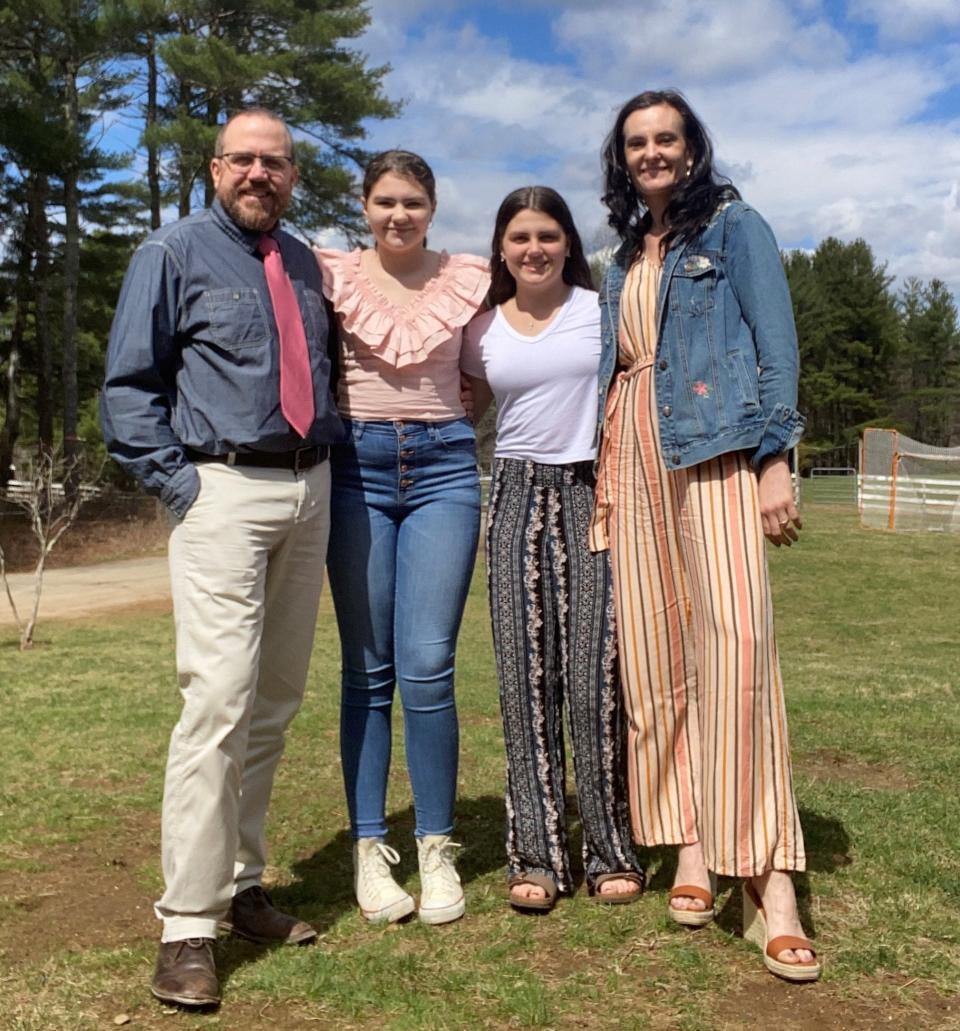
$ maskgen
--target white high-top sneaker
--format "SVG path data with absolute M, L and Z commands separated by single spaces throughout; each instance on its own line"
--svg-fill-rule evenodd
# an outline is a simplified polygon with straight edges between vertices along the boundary
M 454 865 L 453 852 L 461 845 L 451 841 L 449 835 L 429 835 L 417 840 L 421 884 L 421 896 L 418 916 L 421 922 L 429 924 L 439 924 L 456 920 L 464 914 L 465 902 L 461 882 Z
M 397 884 L 389 867 L 398 863 L 400 858 L 397 852 L 378 838 L 362 838 L 355 841 L 353 851 L 355 895 L 363 916 L 371 922 L 396 922 L 414 911 L 416 905 L 413 897 Z

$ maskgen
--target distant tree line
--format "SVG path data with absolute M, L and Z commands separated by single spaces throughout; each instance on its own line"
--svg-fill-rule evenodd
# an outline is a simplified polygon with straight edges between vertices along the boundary
M 218 124 L 227 113 L 255 104 L 274 110 L 295 128 L 301 185 L 288 218 L 306 234 L 335 226 L 353 240 L 361 231 L 352 194 L 358 165 L 365 161 L 363 120 L 394 117 L 399 108 L 382 93 L 386 67 L 368 67 L 364 56 L 349 46 L 370 22 L 362 0 L 106 0 L 7 0 L 0 8 L 0 205 L 4 231 L 0 239 L 0 487 L 6 480 L 16 442 L 23 439 L 43 451 L 60 448 L 69 462 L 85 439 L 99 439 L 94 406 L 109 325 L 123 272 L 134 245 L 173 208 L 181 216 L 213 198 L 208 168 Z M 107 152 L 101 144 L 109 123 L 114 138 L 128 131 L 130 156 Z
M 800 251 L 786 253 L 784 261 L 793 300 L 801 357 L 799 407 L 808 419 L 803 447 L 809 462 L 818 455 L 853 445 L 866 425 L 894 427 L 916 439 L 940 446 L 960 445 L 960 328 L 956 304 L 945 283 L 935 278 L 926 283 L 909 277 L 898 292 L 891 292 L 892 278 L 862 238 L 846 244 L 832 237 L 824 240 L 812 254 Z

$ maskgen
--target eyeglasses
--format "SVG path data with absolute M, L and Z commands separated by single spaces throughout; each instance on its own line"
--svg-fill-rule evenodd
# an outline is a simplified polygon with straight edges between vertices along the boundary
M 258 158 L 263 169 L 271 176 L 278 177 L 284 174 L 289 166 L 293 165 L 293 158 L 281 155 L 261 155 L 248 152 L 232 152 L 215 156 L 225 161 L 231 171 L 238 173 L 247 173 L 251 170 Z

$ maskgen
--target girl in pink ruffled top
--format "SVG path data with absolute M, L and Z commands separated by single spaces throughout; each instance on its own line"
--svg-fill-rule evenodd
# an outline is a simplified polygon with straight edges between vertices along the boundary
M 462 329 L 482 304 L 489 285 L 488 265 L 478 257 L 428 250 L 425 237 L 436 207 L 435 180 L 429 166 L 415 154 L 394 149 L 373 158 L 363 180 L 363 206 L 375 247 L 348 252 L 317 250 L 326 292 L 338 317 L 340 340 L 338 406 L 348 432 L 348 442 L 334 448 L 328 569 L 342 649 L 341 755 L 354 844 L 354 886 L 361 912 L 370 921 L 397 921 L 416 909 L 414 899 L 394 880 L 390 868 L 400 857 L 386 842 L 385 800 L 391 748 L 391 708 L 396 685 L 403 705 L 407 762 L 413 792 L 421 886 L 419 917 L 425 923 L 445 923 L 464 914 L 464 896 L 453 860 L 452 832 L 458 757 L 458 729 L 454 698 L 454 649 L 476 555 L 480 501 L 474 432 L 461 404 L 459 363 Z

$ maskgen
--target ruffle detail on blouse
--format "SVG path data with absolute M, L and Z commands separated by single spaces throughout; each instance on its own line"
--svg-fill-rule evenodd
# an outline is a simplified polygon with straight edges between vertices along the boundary
M 324 294 L 332 303 L 346 332 L 360 339 L 380 359 L 398 369 L 425 361 L 434 350 L 453 336 L 456 330 L 466 325 L 483 302 L 489 288 L 490 278 L 487 262 L 473 255 L 441 252 L 439 270 L 420 293 L 405 305 L 397 305 L 386 298 L 361 269 L 360 248 L 350 252 L 331 249 L 314 249 L 322 272 Z

